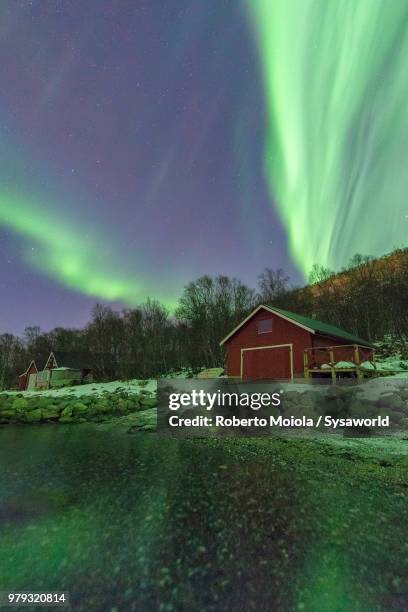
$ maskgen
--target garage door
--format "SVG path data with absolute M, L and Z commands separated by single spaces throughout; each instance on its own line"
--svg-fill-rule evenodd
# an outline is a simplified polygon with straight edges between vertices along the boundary
M 288 379 L 292 378 L 292 345 L 279 345 L 257 348 L 241 349 L 241 373 L 242 379 L 246 381 L 255 380 Z

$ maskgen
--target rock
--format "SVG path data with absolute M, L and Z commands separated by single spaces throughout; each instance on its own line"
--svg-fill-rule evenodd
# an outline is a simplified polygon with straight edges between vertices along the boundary
M 335 384 L 337 385 L 330 385 L 327 390 L 325 394 L 327 399 L 332 399 L 343 398 L 348 395 L 350 394 L 350 389 L 347 387 L 343 387 L 339 385 Z
M 73 408 L 71 405 L 69 405 L 62 410 L 61 414 L 61 418 L 71 417 L 72 416 Z
M 291 406 L 300 404 L 301 402 L 301 393 L 297 391 L 287 390 L 289 391 L 284 391 L 280 398 L 281 400 L 281 405 L 284 409 L 288 406 L 291 405 Z
M 362 402 L 364 401 L 354 399 L 350 404 L 349 409 L 350 415 L 357 417 L 361 417 L 361 418 L 370 416 L 374 413 L 378 413 L 376 408 L 373 404 Z
M 94 398 L 91 396 L 82 396 L 80 400 L 80 403 L 84 404 L 89 407 L 90 406 L 92 405 Z
M 42 409 L 42 419 L 45 420 L 58 420 L 60 416 L 60 415 L 59 411 L 50 407 L 51 408 L 46 408 Z
M 142 396 L 140 399 L 140 403 L 142 407 L 147 408 L 152 408 L 156 407 L 158 403 L 156 397 L 152 397 Z
M 12 405 L 12 403 L 10 399 L 6 396 L 2 395 L 4 396 L 0 396 L 0 412 L 6 410 L 10 410 Z
M 36 408 L 46 409 L 52 404 L 52 400 L 53 399 L 42 396 L 30 398 L 36 404 Z
M 385 407 L 391 409 L 400 410 L 404 408 L 405 403 L 402 399 L 398 393 L 388 392 L 389 393 L 382 394 L 380 398 L 377 402 L 378 406 Z
M 106 413 L 110 412 L 111 409 L 106 399 L 99 399 L 95 404 L 93 407 L 97 412 L 102 413 Z
M 12 405 L 12 409 L 16 411 L 17 412 L 22 412 L 26 410 L 28 406 L 28 403 L 26 399 L 22 397 L 18 397 L 13 401 Z
M 74 421 L 74 420 L 71 416 L 65 415 L 67 416 L 62 416 L 60 417 L 58 422 L 61 423 L 73 423 Z
M 401 407 L 401 411 L 404 412 L 405 415 L 408 415 L 408 402 L 407 400 L 403 400 L 403 406 Z
M 403 400 L 408 401 L 408 387 L 404 387 L 399 390 L 399 394 L 400 396 Z
M 25 414 L 25 421 L 28 422 L 37 422 L 41 421 L 42 417 L 42 410 L 38 408 L 30 411 Z
M 126 431 L 130 434 L 137 433 L 141 431 L 152 431 L 156 430 L 157 426 L 157 413 L 155 409 L 150 409 L 145 411 L 142 413 L 133 415 L 131 418 L 132 419 L 130 428 Z
M 26 406 L 26 411 L 31 411 L 40 408 L 44 407 L 40 405 L 37 398 L 29 398 L 28 401 L 27 408 Z
M 73 413 L 76 415 L 82 415 L 88 412 L 88 406 L 81 402 L 78 402 L 74 404 L 73 409 Z
M 116 410 L 122 414 L 126 414 L 126 413 L 128 409 L 128 402 L 123 399 L 118 399 L 116 405 Z
M 390 414 L 390 420 L 392 424 L 396 423 L 396 424 L 400 423 L 404 423 L 403 422 L 405 418 L 405 414 L 401 412 L 395 411 L 391 411 Z
M 3 419 L 15 419 L 17 416 L 16 412 L 14 410 L 10 409 L 4 409 L 6 410 L 1 410 L 0 414 L 0 418 Z
M 319 392 L 315 391 L 306 391 L 301 394 L 299 400 L 299 404 L 303 407 L 310 407 L 318 410 L 320 406 L 324 403 L 324 397 Z
M 45 408 L 48 410 L 52 410 L 56 412 L 61 413 L 62 409 L 62 407 L 60 404 L 56 403 L 51 403 Z

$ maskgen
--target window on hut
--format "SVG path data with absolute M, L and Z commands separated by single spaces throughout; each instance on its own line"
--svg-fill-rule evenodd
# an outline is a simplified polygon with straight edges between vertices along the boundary
M 268 319 L 265 319 L 258 322 L 257 326 L 257 330 L 258 334 L 272 332 L 272 318 Z

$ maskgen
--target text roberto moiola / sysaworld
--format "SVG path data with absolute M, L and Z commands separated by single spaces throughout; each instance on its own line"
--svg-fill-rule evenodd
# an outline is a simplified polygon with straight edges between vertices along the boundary
M 212 416 L 198 415 L 193 416 L 171 415 L 168 419 L 168 424 L 172 427 L 255 427 L 294 428 L 308 428 L 325 427 L 334 429 L 349 427 L 389 427 L 389 416 L 379 416 L 371 418 L 357 418 L 353 417 L 337 418 L 327 415 L 321 415 L 314 418 L 307 416 L 284 416 L 280 414 L 271 414 L 266 416 L 260 416 L 216 415 Z M 182 393 L 170 393 L 168 407 L 172 412 L 184 408 L 199 407 L 211 412 L 215 407 L 223 409 L 223 407 L 246 408 L 253 410 L 270 407 L 275 408 L 281 405 L 280 393 L 233 393 L 220 391 L 209 393 L 201 389 Z
M 194 417 L 184 417 L 176 415 L 171 415 L 168 421 L 170 426 L 175 427 L 255 427 L 302 428 L 308 428 L 325 427 L 334 429 L 348 427 L 389 427 L 390 422 L 388 416 L 369 418 L 336 418 L 329 416 L 320 416 L 316 419 L 308 417 L 285 417 L 281 415 L 277 416 L 269 415 L 269 417 L 239 417 L 234 415 L 231 417 L 225 417 L 221 415 L 217 415 L 213 417 L 198 415 Z

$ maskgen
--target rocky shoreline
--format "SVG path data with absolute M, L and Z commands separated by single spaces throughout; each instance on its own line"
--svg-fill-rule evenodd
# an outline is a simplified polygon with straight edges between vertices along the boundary
M 137 393 L 130 393 L 123 389 L 118 389 L 113 392 L 104 391 L 100 395 L 94 394 L 84 395 L 79 397 L 68 394 L 59 396 L 29 395 L 0 393 L 0 425 L 17 424 L 54 423 L 62 424 L 101 423 L 139 413 L 156 411 L 157 401 L 155 393 L 142 389 Z M 145 419 L 137 419 L 141 422 Z

